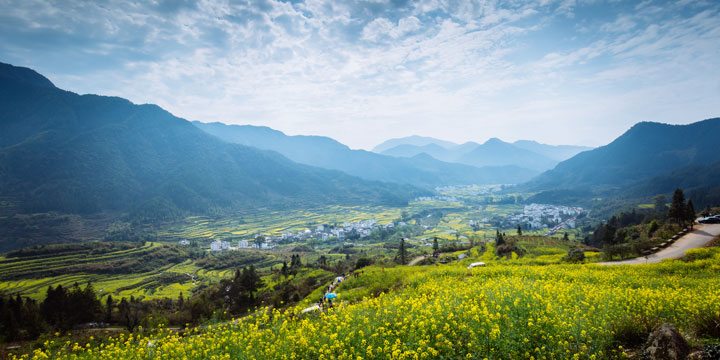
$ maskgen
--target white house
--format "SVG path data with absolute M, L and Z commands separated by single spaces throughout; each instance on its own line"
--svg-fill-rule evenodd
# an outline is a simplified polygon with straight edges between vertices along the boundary
M 211 251 L 215 252 L 220 251 L 222 251 L 222 246 L 221 241 L 218 240 L 211 242 L 210 247 Z

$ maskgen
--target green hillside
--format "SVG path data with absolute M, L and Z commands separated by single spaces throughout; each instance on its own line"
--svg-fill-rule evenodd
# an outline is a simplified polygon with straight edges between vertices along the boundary
M 403 204 L 420 192 L 415 188 L 362 180 L 342 173 L 297 164 L 276 153 L 224 142 L 198 129 L 189 122 L 177 117 L 154 105 L 135 105 L 124 99 L 91 95 L 79 95 L 56 88 L 46 79 L 32 70 L 0 64 L 0 199 L 14 205 L 7 215 L 55 211 L 63 213 L 93 214 L 111 212 L 130 213 L 140 221 L 172 218 L 180 213 L 205 213 L 222 209 L 252 206 L 287 206 L 302 207 L 315 204 Z
M 592 150 L 583 152 L 558 164 L 555 168 L 540 175 L 527 184 L 530 188 L 538 190 L 557 189 L 575 189 L 591 187 L 603 187 L 607 188 L 627 186 L 642 180 L 647 180 L 685 166 L 709 163 L 720 159 L 720 153 L 717 149 L 717 136 L 720 132 L 720 118 L 714 118 L 686 125 L 672 125 L 648 122 L 638 123 L 621 136 L 609 144 Z

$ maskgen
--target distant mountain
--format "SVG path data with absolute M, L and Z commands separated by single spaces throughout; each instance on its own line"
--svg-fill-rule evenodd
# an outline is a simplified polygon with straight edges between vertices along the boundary
M 459 145 L 441 146 L 436 143 L 422 145 L 402 144 L 383 150 L 380 154 L 398 157 L 410 157 L 424 153 L 446 162 L 460 163 L 477 167 L 488 166 L 514 166 L 532 169 L 536 171 L 542 171 L 550 169 L 560 161 L 567 159 L 582 151 L 592 149 L 588 147 L 562 145 L 558 146 L 541 144 L 534 141 L 521 140 L 511 144 L 494 138 L 483 144 L 469 142 Z
M 400 145 L 404 145 L 423 146 L 433 144 L 446 148 L 457 146 L 455 143 L 430 137 L 425 137 L 413 135 L 412 136 L 400 138 L 396 138 L 388 140 L 378 145 L 372 149 L 372 152 L 381 153 L 387 150 L 395 147 Z
M 330 138 L 318 136 L 288 136 L 279 131 L 264 127 L 245 125 L 228 125 L 220 123 L 211 123 L 193 122 L 197 127 L 225 141 L 276 151 L 299 163 L 337 170 L 366 179 L 409 184 L 429 188 L 437 186 L 461 184 L 516 183 L 529 179 L 538 172 L 512 167 L 505 169 L 496 167 L 478 168 L 460 164 L 447 163 L 428 156 L 416 156 L 422 153 L 405 158 L 397 158 L 360 150 L 352 150 L 346 146 Z
M 572 158 L 560 163 L 553 169 L 545 172 L 526 185 L 532 189 L 572 189 L 594 187 L 616 188 L 629 186 L 640 181 L 667 174 L 682 167 L 706 164 L 720 160 L 718 136 L 720 132 L 720 118 L 714 118 L 687 125 L 672 125 L 641 121 L 608 145 L 580 153 Z
M 20 204 L 17 211 L 26 212 L 60 211 L 65 213 L 130 212 L 142 216 L 155 217 L 180 211 L 201 212 L 238 206 L 301 206 L 327 204 L 359 204 L 402 203 L 422 192 L 412 187 L 363 180 L 338 172 L 297 164 L 277 153 L 225 142 L 205 133 L 187 121 L 177 117 L 154 105 L 135 105 L 125 99 L 92 95 L 79 95 L 56 88 L 44 77 L 29 69 L 0 63 L 0 199 L 9 198 Z
M 568 159 L 583 151 L 591 150 L 592 147 L 567 145 L 549 145 L 543 144 L 530 140 L 519 140 L 512 143 L 512 144 L 520 148 L 531 151 L 557 161 L 563 161 Z
M 407 144 L 402 145 L 399 145 L 381 152 L 382 155 L 397 157 L 413 157 L 422 154 L 427 154 L 439 160 L 449 162 L 455 162 L 455 159 L 459 156 L 453 151 L 435 144 L 430 144 L 419 146 Z
M 514 145 L 495 138 L 491 138 L 483 144 L 466 153 L 456 160 L 457 162 L 474 166 L 503 166 L 512 165 L 539 171 L 543 171 L 551 168 L 557 164 L 557 162 L 540 154 L 514 146 Z

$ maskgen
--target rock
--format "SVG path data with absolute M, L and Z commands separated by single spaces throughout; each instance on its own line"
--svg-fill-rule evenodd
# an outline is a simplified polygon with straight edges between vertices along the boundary
M 687 342 L 674 326 L 667 324 L 662 324 L 651 333 L 645 346 L 645 354 L 648 359 L 661 360 L 679 360 L 687 358 L 691 349 Z

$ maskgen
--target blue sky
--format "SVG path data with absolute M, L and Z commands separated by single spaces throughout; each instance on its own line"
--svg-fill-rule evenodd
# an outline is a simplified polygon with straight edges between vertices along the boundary
M 328 135 L 354 148 L 369 148 L 389 138 L 415 134 L 462 142 L 498 137 L 505 140 L 532 139 L 551 144 L 603 145 L 639 121 L 655 121 L 682 124 L 720 115 L 720 0 L 656 1 L 530 0 L 488 1 L 345 1 L 331 0 L 285 1 L 72 1 L 0 0 L 0 61 L 33 68 L 49 77 L 57 86 L 76 92 L 121 96 L 137 103 L 156 103 L 180 117 L 194 120 L 269 126 L 290 134 Z

